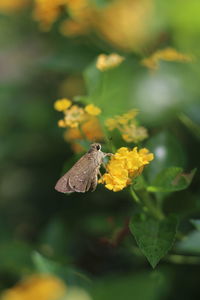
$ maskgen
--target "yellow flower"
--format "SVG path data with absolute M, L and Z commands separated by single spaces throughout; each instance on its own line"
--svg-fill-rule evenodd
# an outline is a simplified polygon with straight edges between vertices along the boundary
M 149 30 L 151 30 L 151 26 L 154 15 L 154 9 L 155 5 L 153 0 L 125 0 L 109 1 L 109 5 L 99 8 L 89 0 L 68 0 L 69 15 L 83 24 L 87 23 L 87 26 L 91 28 L 93 32 L 96 31 L 98 35 L 105 39 L 108 43 L 126 51 L 138 50 L 144 48 L 146 43 L 150 40 Z
M 106 120 L 105 123 L 105 124 L 109 131 L 111 131 L 115 129 L 116 127 L 117 129 L 118 124 L 116 120 L 114 118 L 110 118 Z
M 34 5 L 35 3 L 33 14 L 33 18 L 37 21 L 39 22 L 40 28 L 41 30 L 46 31 L 50 30 L 53 24 L 58 18 L 60 16 L 64 6 L 66 6 L 66 1 L 68 0 L 34 0 Z
M 140 63 L 150 69 L 152 69 L 154 70 L 159 68 L 159 64 L 160 60 L 168 61 L 183 62 L 189 62 L 193 61 L 193 57 L 185 54 L 183 54 L 172 48 L 169 47 L 161 50 L 159 50 L 154 53 L 148 58 L 143 59 Z
M 80 124 L 82 122 L 86 119 L 86 115 L 83 108 L 76 106 L 78 105 L 74 105 L 69 109 L 64 111 L 65 117 L 64 115 L 64 120 L 66 127 L 75 128 L 77 128 Z
M 51 29 L 52 25 L 57 21 L 59 17 L 67 16 L 72 19 L 72 23 L 64 22 L 61 26 L 60 32 L 67 36 L 73 36 L 77 34 L 87 33 L 89 30 L 96 33 L 113 46 L 126 51 L 142 50 L 152 37 L 149 33 L 153 27 L 155 15 L 155 4 L 153 0 L 124 0 L 110 1 L 109 5 L 100 8 L 90 0 L 34 0 L 34 8 L 33 17 L 39 24 L 41 30 L 47 31 Z M 18 1 L 16 0 L 0 0 L 3 1 Z
M 109 55 L 101 54 L 98 56 L 96 64 L 97 69 L 99 69 L 101 71 L 105 71 L 113 68 L 118 66 L 119 65 L 123 62 L 125 58 L 115 53 L 113 53 Z
M 134 109 L 133 109 L 128 112 L 124 114 L 115 116 L 114 118 L 110 118 L 105 121 L 105 124 L 109 131 L 113 131 L 116 127 L 120 132 L 124 141 L 137 143 L 143 140 L 148 137 L 148 134 L 146 128 L 137 125 L 135 118 L 138 113 L 138 110 Z
M 65 121 L 61 119 L 61 120 L 58 121 L 58 127 L 63 128 L 67 127 L 66 126 L 66 125 Z
M 95 116 L 99 115 L 101 113 L 101 109 L 96 106 L 92 104 L 90 104 L 85 107 L 85 111 L 90 115 Z
M 53 276 L 47 275 L 45 276 L 33 276 L 26 279 L 12 288 L 11 288 L 4 292 L 1 299 L 4 300 L 37 300 L 35 299 L 42 300 L 59 300 L 63 297 L 65 296 L 67 289 L 64 283 L 59 279 Z
M 157 59 L 169 61 L 173 61 L 188 62 L 192 61 L 192 57 L 188 55 L 184 54 L 183 54 L 172 48 L 169 47 L 164 49 L 156 51 L 156 53 L 154 55 L 155 58 Z
M 103 132 L 99 122 L 97 118 L 95 117 L 90 117 L 89 119 L 84 122 L 80 125 L 81 130 L 78 128 L 71 128 L 67 130 L 66 131 L 64 134 L 64 138 L 66 141 L 71 143 L 72 148 L 75 153 L 83 151 L 83 147 L 75 141 L 80 140 L 86 138 L 87 140 L 92 142 L 97 141 L 101 141 L 103 138 Z
M 141 126 L 142 127 L 138 127 L 134 124 L 129 125 L 131 126 L 124 126 L 123 132 L 122 134 L 122 138 L 127 142 L 133 142 L 137 143 L 144 140 L 144 139 L 148 137 L 147 129 L 146 128 Z
M 121 147 L 123 148 L 118 149 L 116 153 L 112 156 L 109 162 L 106 167 L 108 171 L 103 175 L 99 181 L 99 183 L 103 183 L 107 189 L 112 190 L 115 192 L 123 189 L 130 184 L 134 178 L 140 175 L 143 170 L 144 166 L 148 164 L 154 157 L 152 153 L 149 153 L 149 150 L 145 148 L 138 150 L 136 146 L 131 150 L 125 147 Z
M 57 100 L 54 104 L 54 109 L 58 111 L 64 111 L 70 107 L 72 103 L 71 100 L 64 98 L 63 99 Z
M 100 141 L 102 140 L 104 135 L 100 124 L 98 119 L 95 117 L 90 117 L 87 121 L 83 123 L 81 127 L 84 134 L 89 141 Z

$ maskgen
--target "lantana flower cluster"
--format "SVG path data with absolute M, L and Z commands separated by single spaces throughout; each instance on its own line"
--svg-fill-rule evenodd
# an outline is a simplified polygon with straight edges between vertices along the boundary
M 153 10 L 154 4 L 152 0 L 126 0 L 110 1 L 109 5 L 105 5 L 100 7 L 94 1 L 88 0 L 33 0 L 34 8 L 33 17 L 39 24 L 41 30 L 48 31 L 56 21 L 60 20 L 60 32 L 65 36 L 73 36 L 87 34 L 95 31 L 112 45 L 126 51 L 138 50 L 142 46 L 148 41 L 149 37 L 146 33 L 147 28 L 151 25 L 154 9 Z M 67 17 L 64 20 L 63 17 Z
M 155 51 L 150 57 L 146 58 L 144 58 L 141 62 L 141 64 L 148 68 L 152 70 L 156 70 L 160 67 L 159 66 L 160 61 L 164 61 L 187 62 L 191 62 L 193 61 L 193 57 L 190 55 L 184 54 L 177 51 L 177 50 L 170 47 L 168 47 L 163 49 Z
M 77 105 L 73 104 L 71 100 L 65 98 L 56 101 L 54 104 L 55 111 L 63 112 L 64 118 L 58 121 L 58 126 L 66 129 L 64 136 L 65 140 L 71 143 L 72 147 L 75 152 L 79 152 L 83 150 L 83 149 L 77 141 L 82 139 L 86 139 L 91 142 L 96 141 L 101 141 L 103 138 L 103 132 L 99 121 L 97 116 L 101 113 L 101 109 L 93 104 L 89 104 L 84 107 L 81 107 Z
M 36 275 L 27 278 L 23 281 L 19 283 L 15 286 L 11 288 L 4 292 L 1 299 L 4 300 L 33 300 L 37 299 L 42 300 L 58 300 L 65 296 L 66 294 L 67 288 L 64 283 L 59 279 L 56 277 L 47 275 L 45 276 L 40 276 Z
M 37 274 L 25 278 L 24 280 L 18 283 L 14 286 L 4 291 L 1 295 L 1 300 L 37 300 L 35 299 L 42 300 L 59 300 L 63 299 L 70 300 L 79 300 L 77 299 L 86 300 L 93 300 L 87 292 L 87 291 L 77 286 L 70 287 L 66 285 L 64 281 L 57 277 L 52 275 L 37 275 Z
M 97 116 L 101 113 L 101 109 L 93 104 L 86 105 L 84 108 L 74 104 L 73 105 L 71 100 L 65 98 L 58 100 L 54 104 L 54 108 L 58 111 L 63 112 L 64 118 L 58 121 L 58 126 L 66 128 L 64 135 L 65 140 L 71 143 L 72 147 L 75 152 L 79 152 L 83 150 L 79 142 L 81 140 L 86 139 L 91 142 L 104 140 L 104 135 Z M 131 184 L 133 179 L 141 174 L 145 165 L 149 164 L 150 161 L 153 160 L 153 154 L 149 152 L 149 150 L 145 148 L 138 150 L 137 146 L 130 150 L 125 147 L 121 147 L 111 158 L 106 167 L 106 173 L 100 178 L 99 183 L 105 184 L 106 188 L 115 192 L 119 191 Z M 124 114 L 116 116 L 105 121 L 106 128 L 111 131 L 117 128 L 122 135 L 122 138 L 127 142 L 133 142 L 135 143 L 141 141 L 148 136 L 146 129 L 137 125 L 135 118 L 139 111 L 133 109 Z
M 116 67 L 121 64 L 124 60 L 125 59 L 124 57 L 119 55 L 116 53 L 112 53 L 108 55 L 104 54 L 100 54 L 97 59 L 96 66 L 100 71 L 105 71 Z
M 106 188 L 115 192 L 119 191 L 131 184 L 133 179 L 141 174 L 145 165 L 149 164 L 150 161 L 154 159 L 154 155 L 147 150 L 149 149 L 143 148 L 138 151 L 138 147 L 135 147 L 131 150 L 125 147 L 121 147 L 111 158 L 106 167 L 107 171 L 101 178 L 98 182 L 104 184 Z
M 124 114 L 115 116 L 114 118 L 110 118 L 106 120 L 105 124 L 107 127 L 109 131 L 111 131 L 115 129 L 118 129 L 121 134 L 124 141 L 137 143 L 142 141 L 146 138 L 148 137 L 147 129 L 144 127 L 140 126 L 139 127 L 135 118 L 137 116 L 138 112 L 138 111 L 133 109 L 128 112 Z

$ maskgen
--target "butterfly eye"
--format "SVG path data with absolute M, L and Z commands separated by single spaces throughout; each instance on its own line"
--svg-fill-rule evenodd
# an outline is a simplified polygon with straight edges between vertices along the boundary
M 96 147 L 97 150 L 100 150 L 101 148 L 100 144 L 99 146 L 98 144 Z

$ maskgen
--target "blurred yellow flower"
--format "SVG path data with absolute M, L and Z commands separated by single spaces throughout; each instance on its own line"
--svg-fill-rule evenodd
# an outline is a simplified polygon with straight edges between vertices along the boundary
M 65 121 L 62 119 L 58 121 L 58 127 L 63 128 L 67 127 L 66 126 Z
M 172 48 L 169 47 L 161 50 L 159 50 L 154 53 L 148 58 L 143 59 L 140 63 L 150 69 L 155 70 L 159 68 L 159 64 L 160 60 L 168 61 L 181 62 L 191 62 L 193 61 L 193 57 L 189 55 L 183 54 Z
M 115 129 L 118 129 L 121 134 L 124 141 L 137 143 L 143 140 L 148 137 L 148 133 L 146 128 L 141 126 L 138 126 L 136 121 L 135 118 L 138 114 L 138 110 L 133 109 L 126 113 L 121 115 L 115 116 L 114 118 L 110 118 L 105 121 L 105 124 L 109 131 L 111 131 Z
M 89 141 L 99 141 L 103 139 L 103 133 L 99 120 L 95 117 L 90 117 L 87 121 L 82 124 L 82 130 L 85 135 Z
M 63 6 L 65 6 L 67 1 L 67 0 L 34 0 L 34 6 L 33 17 L 35 20 L 39 22 L 40 28 L 41 30 L 46 31 L 50 30 L 52 25 L 57 19 L 60 15 L 63 9 Z
M 76 128 L 86 119 L 86 115 L 83 108 L 80 107 L 76 105 L 72 105 L 70 109 L 64 111 L 64 117 L 65 127 Z
M 30 2 L 30 0 L 0 0 L 0 11 L 4 13 L 10 13 L 15 12 L 22 9 L 27 6 Z
M 64 111 L 70 107 L 72 103 L 71 100 L 64 98 L 63 99 L 57 100 L 54 104 L 54 109 L 61 112 L 62 111 Z
M 64 139 L 68 142 L 70 142 L 74 151 L 75 152 L 79 152 L 83 151 L 83 147 L 79 146 L 81 145 L 76 142 L 78 140 L 84 139 L 86 138 L 87 140 L 92 142 L 97 141 L 101 141 L 103 138 L 103 132 L 99 122 L 97 118 L 91 116 L 91 117 L 80 125 L 80 128 L 71 128 L 67 130 L 66 131 L 64 134 Z
M 73 36 L 82 34 L 86 34 L 91 31 L 96 33 L 115 47 L 117 47 L 126 51 L 140 50 L 152 39 L 154 20 L 154 7 L 155 5 L 153 0 L 118 0 L 112 1 L 103 7 L 98 7 L 94 1 L 88 0 L 34 0 L 34 6 L 33 17 L 39 24 L 41 30 L 48 31 L 59 17 L 64 16 L 69 17 L 69 20 L 63 21 L 60 26 L 60 32 L 66 36 Z
M 99 115 L 101 113 L 101 109 L 98 107 L 92 104 L 90 104 L 85 107 L 85 111 L 90 115 L 95 116 Z
M 109 131 L 111 131 L 115 129 L 115 127 L 116 129 L 118 125 L 116 119 L 112 118 L 108 118 L 105 122 L 105 124 Z
M 85 108 L 80 107 L 76 105 L 71 106 L 72 102 L 68 99 L 64 98 L 65 99 L 57 100 L 54 104 L 54 109 L 61 112 L 61 110 L 64 114 L 64 119 L 59 120 L 58 122 L 58 126 L 63 128 L 68 127 L 72 128 L 76 128 L 82 124 L 84 121 L 83 129 L 88 127 L 88 124 L 93 127 L 89 128 L 94 130 L 95 126 L 98 120 L 94 118 L 93 118 L 101 113 L 101 109 L 98 107 L 92 104 L 87 105 Z M 92 121 L 95 124 L 91 124 Z M 99 122 L 98 125 L 99 127 Z
M 112 1 L 103 7 L 99 8 L 89 0 L 74 0 L 68 1 L 68 7 L 71 17 L 85 26 L 85 24 L 99 35 L 115 47 L 129 51 L 141 49 L 151 38 L 151 25 L 153 20 L 154 0 L 120 0 Z
M 133 142 L 137 143 L 144 140 L 144 139 L 148 137 L 147 129 L 146 128 L 141 126 L 139 127 L 138 128 L 135 124 L 131 124 L 128 126 L 124 126 L 123 130 L 122 137 L 126 142 Z
M 106 188 L 115 192 L 122 190 L 130 184 L 134 178 L 140 175 L 145 165 L 149 164 L 150 161 L 153 160 L 154 156 L 148 149 L 144 148 L 138 151 L 137 147 L 135 147 L 131 150 L 125 147 L 121 147 L 123 148 L 118 149 L 116 153 L 112 156 L 106 167 L 107 171 L 101 178 L 98 182 L 104 184 Z
M 58 300 L 62 299 L 63 296 L 63 299 L 66 293 L 67 289 L 67 288 L 64 283 L 59 279 L 53 276 L 48 275 L 44 276 L 36 276 L 36 275 L 26 279 L 12 288 L 9 289 L 3 293 L 1 300 L 37 300 L 35 299 L 42 300 Z
M 123 62 L 125 58 L 115 53 L 113 53 L 109 55 L 101 54 L 98 56 L 96 64 L 97 69 L 99 69 L 101 71 L 105 71 L 113 68 L 118 66 L 119 65 Z

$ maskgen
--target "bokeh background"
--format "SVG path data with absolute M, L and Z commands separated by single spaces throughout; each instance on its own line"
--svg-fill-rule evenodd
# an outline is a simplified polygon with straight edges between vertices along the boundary
M 105 109 L 108 115 L 125 112 L 127 109 L 136 108 L 140 110 L 140 122 L 149 129 L 149 137 L 145 143 L 155 155 L 161 153 L 148 168 L 148 177 L 154 175 L 164 167 L 179 166 L 189 170 L 200 165 L 199 156 L 200 124 L 199 91 L 200 65 L 199 59 L 200 43 L 200 2 L 196 0 L 189 1 L 185 0 L 73 0 L 58 1 L 0 0 L 0 245 L 0 287 L 2 291 L 12 287 L 23 278 L 27 278 L 32 274 L 49 272 L 65 281 L 67 288 L 75 286 L 78 294 L 65 299 L 83 300 L 87 299 L 102 300 L 140 299 L 144 300 L 175 299 L 197 299 L 199 293 L 200 259 L 200 234 L 188 220 L 194 218 L 199 219 L 200 207 L 199 171 L 187 191 L 174 193 L 165 199 L 165 210 L 175 213 L 180 217 L 180 229 L 188 238 L 186 244 L 180 246 L 180 252 L 177 247 L 153 270 L 137 248 L 134 238 L 129 234 L 115 248 L 107 242 L 126 225 L 127 220 L 134 212 L 134 205 L 127 191 L 115 193 L 99 186 L 94 193 L 63 195 L 54 190 L 55 183 L 62 173 L 76 159 L 70 145 L 63 138 L 63 130 L 56 125 L 61 115 L 53 109 L 53 104 L 56 99 L 66 97 L 74 100 L 77 96 L 88 95 L 87 78 L 92 80 L 90 71 L 99 54 L 115 52 L 125 57 L 126 61 L 110 79 L 105 98 L 103 103 L 95 103 Z M 188 61 L 163 59 L 156 70 L 141 64 L 142 59 L 149 57 L 158 50 L 168 47 L 172 48 L 192 58 Z M 9 300 L 21 299 L 10 296 Z M 43 300 L 52 300 L 50 295 Z M 23 299 L 36 299 L 36 296 Z

